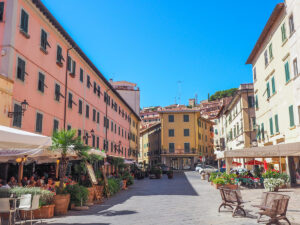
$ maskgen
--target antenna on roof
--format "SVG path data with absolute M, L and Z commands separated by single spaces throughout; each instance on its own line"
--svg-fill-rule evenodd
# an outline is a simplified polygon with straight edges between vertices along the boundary
M 181 102 L 181 85 L 182 81 L 177 81 L 178 87 L 178 103 L 180 106 Z

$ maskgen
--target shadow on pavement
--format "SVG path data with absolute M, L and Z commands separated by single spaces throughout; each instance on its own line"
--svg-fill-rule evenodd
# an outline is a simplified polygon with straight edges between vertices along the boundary
M 128 215 L 137 213 L 136 211 L 126 210 L 117 211 L 113 210 L 105 210 L 107 211 L 103 211 L 99 213 L 98 214 L 98 215 L 109 216 L 115 216 L 124 215 Z

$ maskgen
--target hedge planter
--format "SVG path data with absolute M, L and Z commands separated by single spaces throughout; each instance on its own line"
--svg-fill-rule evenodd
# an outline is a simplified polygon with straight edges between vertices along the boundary
M 33 218 L 36 219 L 45 219 L 52 218 L 54 215 L 54 211 L 55 205 L 53 204 L 54 205 L 49 205 L 43 206 L 38 209 L 33 211 Z M 21 212 L 21 218 L 23 218 L 30 219 L 31 215 L 32 214 L 28 211 L 22 211 L 21 209 L 20 214 Z
M 70 201 L 70 194 L 59 194 L 54 196 L 54 202 L 55 206 L 54 211 L 55 216 L 64 215 L 66 215 L 68 210 L 68 208 Z

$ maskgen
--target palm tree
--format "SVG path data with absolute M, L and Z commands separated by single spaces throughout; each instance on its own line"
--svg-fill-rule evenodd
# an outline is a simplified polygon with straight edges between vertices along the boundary
M 67 156 L 68 150 L 72 150 L 80 157 L 87 157 L 90 147 L 83 144 L 81 140 L 81 138 L 76 136 L 76 130 L 60 130 L 62 131 L 54 132 L 54 133 L 52 137 L 52 150 L 59 150 L 61 154 L 61 156 L 59 164 L 59 172 L 60 184 L 59 186 L 62 190 L 63 186 L 63 180 L 66 174 L 68 164 L 69 160 Z

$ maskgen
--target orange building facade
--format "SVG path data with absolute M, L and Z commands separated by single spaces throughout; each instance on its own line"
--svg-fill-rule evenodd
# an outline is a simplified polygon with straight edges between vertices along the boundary
M 54 130 L 63 129 L 77 129 L 79 136 L 88 136 L 83 140 L 92 147 L 106 150 L 108 155 L 116 156 L 137 160 L 138 149 L 130 149 L 130 142 L 133 133 L 138 134 L 138 130 L 132 131 L 132 122 L 140 121 L 139 117 L 111 85 L 43 4 L 38 0 L 0 0 L 0 12 L 2 7 L 2 15 L 0 14 L 0 74 L 13 82 L 13 91 L 10 111 L 19 111 L 21 102 L 26 100 L 29 105 L 23 116 L 15 115 L 10 121 L 10 126 L 20 129 L 45 135 L 51 136 Z

